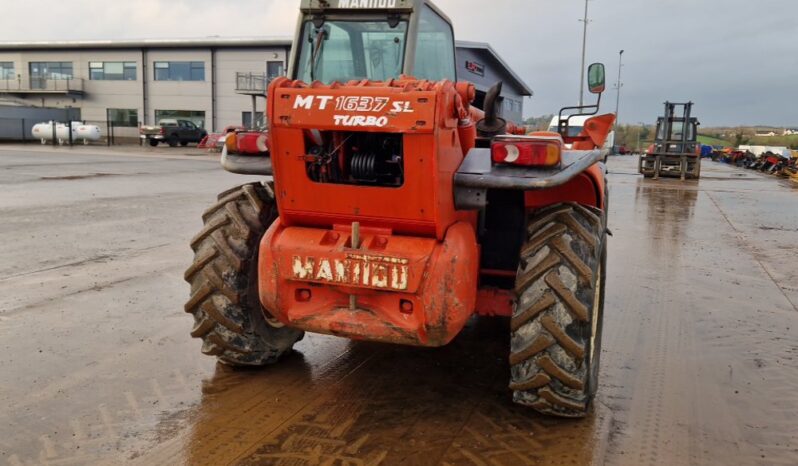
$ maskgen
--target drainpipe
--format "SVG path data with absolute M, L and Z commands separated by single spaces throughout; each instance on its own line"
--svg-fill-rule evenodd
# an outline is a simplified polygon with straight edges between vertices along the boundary
M 257 108 L 257 95 L 253 94 L 252 96 L 251 94 L 252 108 L 251 118 L 250 125 L 250 129 L 255 129 L 255 125 Z
M 217 48 L 211 48 L 211 87 L 212 85 L 211 94 L 211 128 L 210 132 L 216 132 L 217 124 L 217 73 L 216 58 Z
M 148 52 L 146 48 L 142 48 L 141 53 L 142 71 L 141 75 L 142 83 L 142 107 L 143 113 L 141 120 L 143 125 L 147 125 L 149 121 L 148 114 L 149 109 L 148 106 L 148 63 L 147 64 L 148 56 Z

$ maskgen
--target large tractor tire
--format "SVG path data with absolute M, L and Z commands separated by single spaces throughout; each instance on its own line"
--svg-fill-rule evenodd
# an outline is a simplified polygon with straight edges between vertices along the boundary
M 516 284 L 517 299 L 511 323 L 511 387 L 514 401 L 545 414 L 563 417 L 582 417 L 587 414 L 596 392 L 600 359 L 606 255 L 606 222 L 602 211 L 576 204 L 560 204 L 532 213 L 527 224 L 527 240 L 523 246 Z
M 258 296 L 257 268 L 259 243 L 266 230 L 278 217 L 273 191 L 269 186 L 255 183 L 242 186 L 221 194 L 217 203 L 203 214 L 204 228 L 192 241 L 191 246 L 195 253 L 194 262 L 185 273 L 185 278 L 191 285 L 191 296 L 185 307 L 186 312 L 193 314 L 196 323 L 190 335 L 203 341 L 202 352 L 207 355 L 214 355 L 223 363 L 235 366 L 259 366 L 274 363 L 284 354 L 290 351 L 294 343 L 302 338 L 303 332 L 283 326 L 278 322 L 265 317 Z

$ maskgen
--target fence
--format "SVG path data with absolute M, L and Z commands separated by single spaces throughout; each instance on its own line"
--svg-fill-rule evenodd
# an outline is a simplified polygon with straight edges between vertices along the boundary
M 261 95 L 265 95 L 266 91 L 271 80 L 266 74 L 248 73 L 236 72 L 236 92 L 242 94 Z

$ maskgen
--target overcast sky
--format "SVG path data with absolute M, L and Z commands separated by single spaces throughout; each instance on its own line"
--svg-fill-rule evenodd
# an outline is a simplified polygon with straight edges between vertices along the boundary
M 623 123 L 654 122 L 665 100 L 693 100 L 703 126 L 754 124 L 798 126 L 798 0 L 590 0 L 591 21 L 588 34 L 588 62 L 601 61 L 607 63 L 609 84 L 601 110 L 614 112 L 619 49 L 625 49 L 620 117 Z M 0 17 L 0 41 L 82 39 L 122 39 L 221 36 L 292 36 L 299 0 L 143 0 L 129 1 L 87 0 L 39 0 L 34 3 L 5 0 Z M 525 103 L 525 115 L 534 116 L 556 112 L 560 107 L 578 102 L 582 23 L 584 0 L 436 0 L 454 21 L 457 39 L 489 42 L 534 90 L 536 95 Z

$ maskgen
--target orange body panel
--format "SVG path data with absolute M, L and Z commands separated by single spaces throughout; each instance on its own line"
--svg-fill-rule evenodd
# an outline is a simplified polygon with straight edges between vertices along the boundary
M 425 346 L 442 346 L 454 339 L 471 315 L 507 316 L 512 314 L 512 291 L 493 288 L 479 289 L 480 249 L 476 238 L 478 212 L 454 209 L 454 175 L 477 140 L 474 122 L 482 113 L 465 102 L 473 92 L 473 86 L 405 79 L 385 82 L 315 83 L 310 85 L 280 77 L 271 83 L 268 96 L 269 150 L 274 170 L 275 193 L 280 216 L 261 240 L 258 269 L 260 301 L 270 316 L 291 327 L 352 338 Z M 404 179 L 400 187 L 389 187 L 314 181 L 308 174 L 308 147 L 324 136 L 342 139 L 353 133 L 397 134 L 401 139 Z M 568 201 L 603 206 L 604 178 L 598 164 L 563 187 L 526 193 L 527 209 Z M 352 222 L 359 222 L 361 243 L 352 249 Z M 519 134 L 522 129 L 508 124 L 508 132 Z M 513 271 L 484 271 L 505 276 Z
M 588 119 L 585 123 L 583 131 L 576 138 L 566 138 L 566 143 L 572 143 L 575 150 L 591 150 L 595 148 L 599 148 L 603 146 L 611 130 L 616 118 L 615 114 L 605 114 Z
M 574 202 L 603 209 L 605 205 L 605 181 L 601 164 L 596 164 L 564 185 L 544 190 L 525 192 L 525 205 L 527 209 L 539 209 L 554 204 L 565 202 Z
M 512 316 L 515 296 L 513 291 L 493 288 L 481 288 L 478 292 L 475 313 L 481 316 L 501 316 L 508 317 Z
M 443 241 L 427 238 L 395 236 L 379 230 L 363 230 L 362 248 L 351 249 L 351 233 L 345 229 L 329 230 L 285 226 L 278 220 L 262 239 L 259 262 L 260 301 L 273 317 L 287 325 L 308 331 L 363 339 L 424 346 L 439 346 L 447 344 L 458 334 L 474 311 L 477 292 L 478 249 L 473 227 L 460 221 L 449 228 Z M 350 296 L 356 297 L 355 309 L 350 306 Z
M 368 227 L 388 228 L 397 233 L 434 237 L 442 241 L 448 227 L 458 220 L 453 201 L 453 178 L 464 157 L 458 135 L 458 121 L 455 105 L 459 96 L 452 83 L 446 81 L 435 83 L 414 80 L 327 86 L 315 85 L 311 87 L 282 78 L 270 85 L 269 98 L 270 142 L 278 206 L 283 224 L 325 227 L 357 221 Z M 395 188 L 316 183 L 307 176 L 304 158 L 306 153 L 305 130 L 401 133 L 404 147 L 404 171 L 415 175 L 406 177 L 403 186 Z

